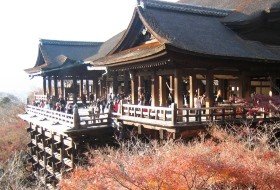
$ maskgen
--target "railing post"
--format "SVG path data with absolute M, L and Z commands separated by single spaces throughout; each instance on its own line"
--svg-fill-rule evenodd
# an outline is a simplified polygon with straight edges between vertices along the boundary
M 177 122 L 177 104 L 176 103 L 172 103 L 171 106 L 171 115 L 172 113 L 171 121 L 174 126 Z
M 155 120 L 159 120 L 158 109 L 155 109 Z
M 190 110 L 187 109 L 186 112 L 186 122 L 189 123 L 190 117 L 189 119 L 190 114 Z
M 123 100 L 120 100 L 120 104 L 118 105 L 120 105 L 119 110 L 120 115 L 122 116 L 123 114 Z
M 200 117 L 202 117 L 201 110 L 200 108 L 198 111 L 198 122 L 202 123 L 200 122 L 202 122 L 202 118 Z
M 74 122 L 73 120 L 74 128 L 80 128 L 81 127 L 80 122 L 80 117 L 78 111 L 78 107 L 76 103 L 73 107 L 73 118 Z

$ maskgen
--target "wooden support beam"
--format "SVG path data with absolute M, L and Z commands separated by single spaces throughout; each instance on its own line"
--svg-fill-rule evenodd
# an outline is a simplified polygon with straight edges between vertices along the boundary
M 141 125 L 139 125 L 138 127 L 137 125 L 137 129 L 138 135 L 142 135 L 143 133 L 143 129 L 145 128 Z
M 49 96 L 52 96 L 52 81 L 50 75 L 48 78 L 48 92 Z
M 174 103 L 176 103 L 178 107 L 178 108 L 182 108 L 183 106 L 183 100 L 182 85 L 183 81 L 182 78 L 182 74 L 181 70 L 177 69 L 176 69 L 174 73 Z
M 226 80 L 224 79 L 219 79 L 218 82 L 218 92 L 220 92 L 221 96 L 223 99 L 227 99 L 227 93 L 226 84 Z
M 161 129 L 159 131 L 159 139 L 162 140 L 164 139 L 164 131 L 165 130 Z
M 197 87 L 197 83 L 196 74 L 193 74 L 189 76 L 189 90 L 190 104 L 190 108 L 193 108 L 195 103 L 194 102 L 194 98 L 197 92 L 196 93 Z
M 117 78 L 118 76 L 118 72 L 114 72 L 113 75 L 113 82 L 112 80 L 113 86 L 113 93 L 114 95 L 118 94 L 118 82 Z
M 89 80 L 86 80 L 86 95 L 88 101 L 89 99 L 90 94 L 89 87 Z
M 213 89 L 214 91 L 214 84 L 213 86 L 214 80 L 214 76 L 212 72 L 208 72 L 206 75 L 206 93 L 205 91 L 206 99 L 206 107 L 213 107 L 214 105 L 214 94 Z
M 45 96 L 47 94 L 46 83 L 46 77 L 44 75 L 43 80 L 43 92 Z
M 57 97 L 58 97 L 58 83 L 56 75 L 54 78 L 54 96 Z
M 95 94 L 95 100 L 100 97 L 99 94 L 100 96 L 99 90 L 99 86 L 97 78 L 96 80 L 93 80 L 93 92 L 91 93 Z
M 60 141 L 61 145 L 60 152 L 60 157 L 61 167 L 61 171 L 60 169 L 61 174 L 63 174 L 64 166 L 64 149 L 65 145 L 64 147 L 64 141 L 63 143 L 64 139 L 63 135 L 60 135 Z
M 172 103 L 171 105 L 171 109 L 172 111 L 171 112 L 172 116 L 171 117 L 171 121 L 172 125 L 176 125 L 177 121 L 177 104 L 176 103 Z
M 101 79 L 99 83 L 99 90 L 100 92 L 99 97 L 101 98 L 105 96 L 106 86 L 106 79 L 104 78 L 105 79 Z
M 78 87 L 77 83 L 77 79 L 74 75 L 73 80 L 73 103 L 76 104 L 77 102 L 77 97 Z
M 62 98 L 66 99 L 65 98 L 65 92 L 64 81 L 62 78 L 60 81 L 60 89 L 61 93 L 60 93 Z
M 143 88 L 144 86 L 144 77 L 141 75 L 136 76 L 138 77 L 138 87 L 139 87 Z
M 172 75 L 170 76 L 169 77 L 169 83 L 170 81 L 169 85 L 170 83 L 169 87 L 172 89 L 174 89 L 174 76 Z M 174 75 L 174 70 L 173 73 Z M 176 72 L 176 71 L 175 70 L 175 72 Z
M 167 82 L 164 76 L 159 76 L 159 89 L 160 93 L 159 91 L 160 95 L 160 106 L 166 106 L 167 98 L 166 90 L 168 89 L 166 89 L 167 85 L 166 87 L 166 82 Z
M 132 104 L 138 104 L 138 85 L 137 87 L 138 83 L 138 76 L 137 78 L 133 72 L 130 73 L 131 83 L 131 94 Z
M 156 74 L 155 72 L 151 78 L 152 82 L 151 80 L 151 97 L 152 99 L 151 106 L 158 106 L 159 104 L 159 78 Z
M 240 76 L 239 77 L 239 93 L 240 97 L 245 98 L 250 98 L 250 93 L 251 83 L 251 79 L 247 72 L 242 72 Z
M 279 91 L 279 87 L 278 87 L 276 82 L 277 76 L 272 74 L 272 75 L 269 76 L 270 86 L 270 90 L 269 95 L 271 96 L 276 95 L 280 93 Z
M 80 82 L 80 91 L 79 96 L 82 97 L 83 95 L 83 79 L 81 79 Z

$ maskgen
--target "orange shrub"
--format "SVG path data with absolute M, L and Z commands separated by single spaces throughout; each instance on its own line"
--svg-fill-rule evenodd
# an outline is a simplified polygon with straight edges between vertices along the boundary
M 216 128 L 210 132 L 214 138 L 198 140 L 187 144 L 180 142 L 167 142 L 161 146 L 155 142 L 147 144 L 143 144 L 139 142 L 122 144 L 120 149 L 114 149 L 110 148 L 100 151 L 92 151 L 92 156 L 90 166 L 77 168 L 74 172 L 62 180 L 59 185 L 62 189 L 131 189 L 135 190 L 142 189 L 159 189 L 163 190 L 172 189 L 224 189 L 228 188 L 247 189 L 253 188 L 262 189 L 280 189 L 280 158 L 279 147 L 273 149 L 268 145 L 269 139 L 264 142 L 266 134 L 252 133 L 256 137 L 253 143 L 249 141 L 254 138 L 250 135 L 246 138 L 231 134 L 224 130 Z M 250 142 L 252 146 L 249 146 Z

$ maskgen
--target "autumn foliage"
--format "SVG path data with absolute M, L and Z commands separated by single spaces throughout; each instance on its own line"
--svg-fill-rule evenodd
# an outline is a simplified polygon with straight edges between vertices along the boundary
M 28 136 L 26 130 L 26 123 L 19 118 L 17 114 L 24 113 L 24 105 L 20 103 L 7 103 L 5 104 L 0 104 L 0 137 L 1 135 L 0 142 L 0 165 L 4 162 L 10 157 L 17 151 L 26 150 L 28 141 Z
M 264 126 L 260 129 L 251 129 L 245 126 L 228 130 L 214 127 L 210 130 L 211 138 L 205 138 L 202 134 L 199 139 L 187 143 L 170 141 L 160 144 L 155 141 L 147 144 L 136 141 L 132 141 L 120 144 L 121 148 L 117 149 L 109 148 L 102 150 L 93 150 L 91 153 L 90 165 L 86 167 L 79 167 L 71 174 L 61 181 L 60 186 L 62 190 L 81 189 L 131 189 L 135 190 L 142 189 L 159 189 L 163 190 L 176 189 L 280 189 L 280 160 L 279 143 L 275 137 L 279 124 L 275 124 L 268 126 Z

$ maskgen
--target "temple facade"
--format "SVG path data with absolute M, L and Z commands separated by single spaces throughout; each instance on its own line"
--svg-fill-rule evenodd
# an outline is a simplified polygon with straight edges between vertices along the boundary
M 279 96 L 280 88 L 280 7 L 279 0 L 254 1 L 236 0 L 214 0 L 210 1 L 200 0 L 182 0 L 176 3 L 151 0 L 139 0 L 135 9 L 129 25 L 126 29 L 104 42 L 84 42 L 45 40 L 40 40 L 37 60 L 34 67 L 24 70 L 32 77 L 43 77 L 43 94 L 38 95 L 38 99 L 62 98 L 73 105 L 79 105 L 81 109 L 74 108 L 71 114 L 31 106 L 27 107 L 27 114 L 22 114 L 22 118 L 30 123 L 31 147 L 34 157 L 33 161 L 36 165 L 35 169 L 46 170 L 51 178 L 57 178 L 56 171 L 60 171 L 63 165 L 68 165 L 68 171 L 74 167 L 76 153 L 80 145 L 93 139 L 110 139 L 114 133 L 120 137 L 124 137 L 123 131 L 136 129 L 137 135 L 147 134 L 151 137 L 159 139 L 189 137 L 204 129 L 209 122 L 224 124 L 229 122 L 236 123 L 241 123 L 248 120 L 255 122 L 276 120 L 279 113 L 279 106 L 274 104 L 274 97 Z M 262 107 L 259 101 L 256 110 L 253 101 L 257 94 L 266 95 L 268 107 Z M 100 100 L 113 101 L 118 103 L 109 106 L 108 112 L 100 111 Z M 83 106 L 93 104 L 99 109 L 85 111 Z M 63 145 L 72 151 L 68 155 L 64 152 Z M 52 152 L 43 152 L 48 145 Z M 63 159 L 69 160 L 64 163 Z M 113 111 L 110 106 L 114 107 Z
M 103 43 L 69 42 L 63 42 L 48 40 L 41 40 L 37 62 L 34 68 L 25 70 L 31 75 L 41 75 L 44 79 L 43 87 L 45 94 L 51 94 L 55 96 L 72 94 L 75 101 L 83 92 L 89 97 L 89 93 L 94 93 L 96 98 L 106 96 L 110 93 L 123 93 L 127 95 L 131 94 L 132 104 L 138 104 L 139 91 L 145 92 L 145 98 L 152 106 L 167 106 L 168 94 L 172 95 L 175 103 L 180 107 L 187 106 L 194 107 L 194 97 L 205 95 L 207 107 L 214 106 L 215 95 L 220 94 L 223 100 L 227 100 L 233 95 L 242 98 L 249 98 L 252 93 L 263 94 L 279 94 L 279 67 L 280 53 L 279 46 L 280 42 L 279 35 L 279 14 L 277 1 L 270 1 L 270 9 L 261 9 L 268 4 L 248 8 L 252 5 L 243 5 L 244 10 L 240 12 L 235 9 L 239 2 L 233 3 L 223 6 L 214 1 L 210 4 L 203 1 L 182 1 L 178 3 L 170 3 L 158 1 L 141 1 L 135 9 L 132 19 L 127 29 Z

